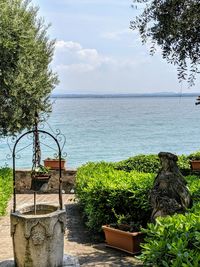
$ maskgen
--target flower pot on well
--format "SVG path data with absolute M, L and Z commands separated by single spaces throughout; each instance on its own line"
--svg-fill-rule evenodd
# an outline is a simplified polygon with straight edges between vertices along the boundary
M 136 254 L 140 252 L 141 250 L 140 243 L 144 241 L 144 234 L 140 232 L 131 232 L 123 231 L 109 226 L 109 225 L 106 225 L 102 226 L 103 231 L 104 230 L 107 246 L 121 250 L 132 254 Z
M 33 179 L 34 178 L 36 180 L 43 180 L 48 181 L 49 180 L 51 176 L 49 174 L 45 174 L 41 173 L 42 174 L 38 174 L 34 175 Z
M 59 159 L 45 159 L 44 162 L 44 166 L 53 170 L 58 170 L 59 168 Z M 64 170 L 65 168 L 65 164 L 66 160 L 62 159 L 61 162 L 61 169 Z

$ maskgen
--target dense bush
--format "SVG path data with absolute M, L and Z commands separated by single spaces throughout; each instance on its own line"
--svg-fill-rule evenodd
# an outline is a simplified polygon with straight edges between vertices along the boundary
M 119 162 L 115 163 L 115 168 L 119 170 L 123 170 L 129 172 L 133 170 L 135 170 L 139 172 L 152 173 L 157 173 L 159 170 L 161 166 L 160 165 L 159 157 L 158 156 L 153 154 L 147 155 L 140 154 L 140 155 L 135 156 Z M 188 157 L 184 155 L 180 155 L 179 157 L 178 155 L 178 166 L 183 174 L 188 174 L 190 169 L 190 166 Z
M 184 215 L 180 214 L 157 219 L 157 224 L 149 224 L 147 230 L 143 230 L 148 234 L 143 245 L 143 251 L 141 257 L 140 257 L 143 261 L 145 266 L 152 266 L 159 267 L 157 266 L 170 267 L 170 266 L 177 267 L 196 267 L 200 266 L 200 217 L 199 213 L 200 211 L 200 207 L 198 207 L 198 211 L 190 212 Z M 197 205 L 195 208 L 197 209 Z
M 181 266 L 186 267 L 196 267 L 200 266 L 200 180 L 198 176 L 192 175 L 186 177 L 190 191 L 192 195 L 193 203 L 192 209 L 187 211 L 185 215 L 181 214 L 172 216 L 169 216 L 165 218 L 158 218 L 156 224 L 148 224 L 148 228 L 143 231 L 147 234 L 147 236 L 143 245 L 143 249 L 142 254 L 140 258 L 144 261 L 145 266 L 154 266 L 156 267 L 161 266 L 165 267 L 172 266 L 177 267 Z
M 76 194 L 81 204 L 87 225 L 91 230 L 98 231 L 101 229 L 101 225 L 107 223 L 116 222 L 117 218 L 125 216 L 131 220 L 141 224 L 144 226 L 148 221 L 151 211 L 148 201 L 148 194 L 156 174 L 144 173 L 148 171 L 154 172 L 159 169 L 158 165 L 159 161 L 158 157 L 154 155 L 139 155 L 117 163 L 108 163 L 104 162 L 98 163 L 89 163 L 79 168 L 77 173 L 76 182 Z M 194 201 L 199 199 L 200 193 L 200 180 L 196 175 L 186 177 Z M 179 166 L 183 168 L 188 168 L 188 159 L 186 156 L 179 156 Z
M 8 201 L 11 195 L 12 191 L 12 174 L 10 169 L 8 168 L 1 168 L 0 171 L 0 216 L 5 214 L 6 209 Z
M 199 202 L 200 202 L 200 180 L 199 176 L 193 175 L 188 175 L 190 176 L 186 176 L 185 178 L 188 184 L 187 184 L 189 188 L 190 192 L 192 196 L 192 199 L 194 203 L 195 204 Z
M 111 223 L 116 223 L 119 218 L 128 219 L 147 228 L 143 230 L 146 234 L 146 236 L 141 257 L 145 266 L 165 267 L 170 266 L 179 267 L 195 267 L 200 266 L 200 181 L 199 176 L 193 175 L 186 176 L 185 178 L 193 199 L 193 207 L 184 214 L 175 215 L 157 219 L 157 224 L 146 224 L 150 217 L 151 209 L 148 202 L 148 197 L 149 189 L 152 188 L 154 177 L 159 168 L 159 160 L 157 156 L 153 155 L 138 155 L 127 160 L 112 164 L 103 162 L 99 163 L 89 163 L 78 169 L 76 191 L 84 212 L 86 223 L 91 230 L 100 231 L 103 224 Z M 178 163 L 180 170 L 188 170 L 190 169 L 188 156 L 180 155 Z M 153 173 L 144 173 L 148 171 Z
M 191 153 L 188 157 L 188 159 L 193 160 L 200 160 L 200 151 L 198 151 Z
M 184 155 L 179 155 L 178 158 L 178 166 L 180 170 L 183 175 L 189 175 L 190 173 L 190 158 L 189 160 L 188 156 Z
M 115 166 L 115 168 L 119 170 L 123 170 L 127 172 L 129 172 L 133 170 L 135 170 L 139 172 L 152 173 L 157 173 L 160 168 L 160 163 L 159 159 L 157 155 L 145 155 L 139 154 L 141 155 L 134 156 L 116 163 Z
M 135 171 L 127 172 L 119 170 L 115 170 L 112 164 L 103 162 L 99 163 L 89 163 L 79 168 L 76 177 L 76 194 L 83 209 L 87 226 L 94 231 L 100 231 L 103 224 L 114 223 L 117 221 L 116 214 L 119 215 L 129 217 L 130 221 L 139 223 L 145 226 L 150 216 L 150 207 L 148 201 L 148 194 L 149 190 L 152 186 L 155 174 L 151 174 L 139 173 Z

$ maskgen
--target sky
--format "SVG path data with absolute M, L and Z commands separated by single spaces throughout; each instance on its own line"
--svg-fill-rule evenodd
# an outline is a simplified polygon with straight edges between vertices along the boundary
M 157 53 L 153 56 L 149 56 L 149 44 L 142 45 L 140 37 L 138 33 L 129 29 L 130 21 L 134 19 L 136 15 L 142 12 L 142 6 L 138 5 L 137 8 L 131 8 L 132 0 L 32 0 L 32 4 L 40 7 L 39 16 L 43 17 L 46 23 L 52 23 L 48 31 L 50 38 L 56 39 L 55 50 L 52 65 L 53 72 L 57 72 L 60 82 L 58 86 L 54 89 L 53 93 L 58 94 L 112 94 L 143 93 L 166 92 L 185 93 L 198 92 L 200 85 L 199 81 L 195 87 L 189 88 L 186 83 L 179 83 L 177 77 L 176 68 L 172 65 L 166 63 L 158 49 Z

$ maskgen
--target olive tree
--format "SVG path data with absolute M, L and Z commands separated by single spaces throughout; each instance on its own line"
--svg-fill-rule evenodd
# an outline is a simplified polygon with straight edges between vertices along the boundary
M 23 129 L 32 127 L 34 123 L 35 112 L 48 114 L 51 111 L 50 94 L 57 83 L 57 75 L 52 72 L 50 65 L 53 56 L 54 46 L 54 40 L 49 40 L 47 33 L 48 26 L 45 25 L 43 19 L 38 18 L 38 8 L 32 6 L 30 1 L 18 0 L 0 0 L 0 136 L 12 135 L 22 131 Z
M 148 40 L 152 44 L 150 52 L 152 55 L 155 51 L 158 45 L 161 49 L 163 58 L 167 60 L 168 62 L 177 66 L 178 78 L 181 81 L 186 79 L 190 86 L 194 85 L 196 75 L 199 71 L 200 55 L 200 0 L 136 0 L 133 2 L 145 3 L 145 7 L 142 13 L 131 22 L 131 29 L 138 29 L 143 43 L 144 43 Z

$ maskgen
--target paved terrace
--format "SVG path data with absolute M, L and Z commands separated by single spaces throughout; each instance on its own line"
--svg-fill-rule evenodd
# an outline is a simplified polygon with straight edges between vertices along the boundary
M 80 266 L 109 267 L 107 266 L 115 267 L 142 266 L 140 262 L 134 257 L 122 252 L 106 247 L 104 243 L 94 242 L 94 237 L 91 238 L 91 236 L 87 231 L 82 222 L 79 210 L 79 206 L 75 201 L 74 195 L 70 194 L 63 194 L 63 202 L 65 206 L 67 215 L 67 227 L 65 235 L 64 253 L 70 255 L 77 257 L 79 262 Z M 10 236 L 10 223 L 9 212 L 12 206 L 12 199 L 8 206 L 8 215 L 0 218 L 0 262 L 8 259 L 12 259 L 13 257 L 12 240 Z M 54 204 L 58 205 L 58 195 L 54 194 L 47 194 L 45 195 L 37 195 L 37 203 L 41 202 L 42 203 Z M 17 201 L 18 207 L 30 204 L 33 204 L 33 195 L 27 194 L 18 194 L 17 197 Z

